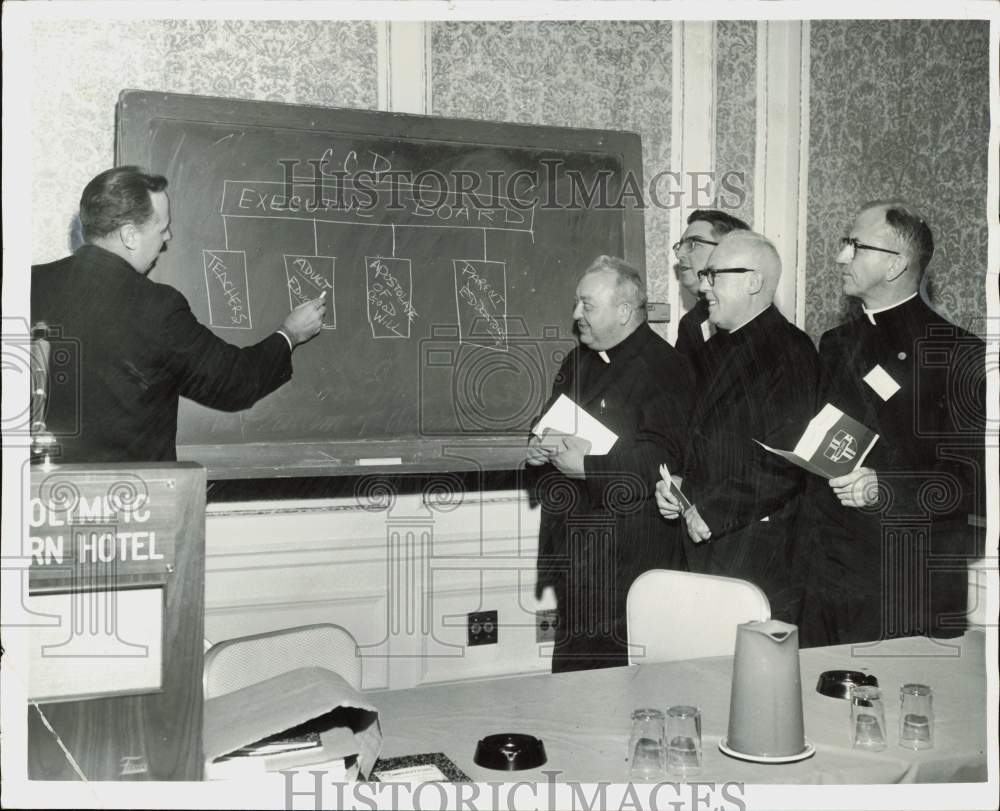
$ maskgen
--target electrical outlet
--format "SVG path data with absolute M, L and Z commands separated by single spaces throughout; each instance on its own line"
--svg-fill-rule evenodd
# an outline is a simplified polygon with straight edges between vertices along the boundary
M 468 645 L 472 646 L 492 644 L 498 644 L 498 611 L 483 611 L 468 613 Z
M 536 611 L 536 643 L 548 643 L 555 642 L 559 619 L 557 609 L 547 609 L 545 610 Z

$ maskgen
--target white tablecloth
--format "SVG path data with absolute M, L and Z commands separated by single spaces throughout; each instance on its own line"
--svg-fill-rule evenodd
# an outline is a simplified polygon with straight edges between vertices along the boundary
M 799 763 L 775 765 L 743 762 L 720 753 L 717 743 L 727 732 L 732 656 L 551 675 L 547 674 L 445 684 L 369 694 L 379 711 L 384 735 L 383 757 L 442 751 L 475 781 L 506 779 L 545 782 L 545 771 L 557 771 L 556 781 L 623 782 L 627 779 L 626 751 L 632 710 L 641 707 L 665 708 L 674 703 L 700 706 L 703 720 L 704 766 L 698 780 L 722 782 L 814 784 L 929 782 L 972 782 L 986 780 L 986 673 L 982 632 L 971 632 L 958 640 L 936 641 L 920 638 L 888 641 L 874 646 L 841 646 L 800 651 L 806 737 L 817 747 L 815 756 Z M 852 669 L 875 673 L 885 696 L 889 746 L 881 753 L 851 750 L 848 701 L 822 696 L 814 690 L 820 673 L 829 669 Z M 482 769 L 472 762 L 477 742 L 483 735 L 523 731 L 543 739 L 549 762 L 541 769 L 506 773 Z M 918 753 L 897 746 L 898 688 L 907 681 L 928 684 L 934 689 L 935 747 Z

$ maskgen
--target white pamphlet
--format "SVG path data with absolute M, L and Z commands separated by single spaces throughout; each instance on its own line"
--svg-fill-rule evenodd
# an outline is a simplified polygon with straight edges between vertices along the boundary
M 588 455 L 605 455 L 613 446 L 618 436 L 563 393 L 533 428 L 532 432 L 541 438 L 546 430 L 577 437 L 588 441 L 592 444 Z
M 861 466 L 865 458 L 880 436 L 841 411 L 828 402 L 809 423 L 804 433 L 792 451 L 776 449 L 754 440 L 759 445 L 768 451 L 780 456 L 804 469 L 830 479 L 851 472 Z

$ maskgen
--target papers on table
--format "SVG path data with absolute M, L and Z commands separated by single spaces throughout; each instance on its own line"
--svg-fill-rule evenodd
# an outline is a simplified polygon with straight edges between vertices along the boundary
M 253 771 L 262 772 L 320 764 L 330 775 L 360 773 L 367 777 L 376 761 L 383 742 L 377 708 L 338 674 L 321 667 L 303 667 L 206 700 L 204 706 L 203 745 L 208 779 L 243 776 Z M 321 746 L 314 746 L 314 733 L 318 733 Z M 261 746 L 266 750 L 257 754 L 250 753 Z M 280 749 L 287 743 L 291 748 Z M 271 749 L 276 744 L 280 751 Z
M 447 756 L 440 752 L 434 752 L 379 760 L 375 765 L 372 777 L 375 781 L 417 784 L 427 782 L 469 782 L 469 777 L 456 766 Z
M 565 395 L 562 394 L 531 431 L 541 438 L 547 429 L 558 433 L 571 435 L 591 442 L 590 455 L 605 455 L 613 446 L 618 436 Z
M 860 467 L 866 456 L 880 436 L 832 405 L 828 403 L 811 421 L 793 451 L 772 448 L 754 439 L 762 447 L 804 469 L 829 479 L 849 473 Z
M 445 775 L 434 764 L 427 764 L 400 768 L 396 769 L 378 770 L 374 773 L 379 782 L 413 783 L 417 784 L 429 782 L 447 782 Z
M 219 757 L 214 760 L 218 762 L 238 757 L 264 757 L 282 753 L 310 749 L 318 749 L 322 747 L 319 731 L 307 731 L 300 734 L 286 736 L 286 733 L 280 733 L 241 747 Z
M 238 757 L 222 760 L 217 760 L 206 763 L 204 775 L 206 780 L 222 780 L 261 779 L 270 772 L 293 769 L 300 770 L 318 770 L 323 772 L 324 779 L 337 782 L 356 782 L 359 776 L 359 769 L 356 757 L 324 759 L 311 758 L 304 762 L 289 753 L 282 753 L 274 756 L 260 757 Z

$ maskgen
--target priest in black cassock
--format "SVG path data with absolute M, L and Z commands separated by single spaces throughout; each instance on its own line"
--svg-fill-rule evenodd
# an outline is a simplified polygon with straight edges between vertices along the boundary
M 768 597 L 774 619 L 796 620 L 805 576 L 793 538 L 795 513 L 808 473 L 760 447 L 758 442 L 779 448 L 793 448 L 815 412 L 817 357 L 812 340 L 783 316 L 773 303 L 781 269 L 780 259 L 771 241 L 751 231 L 734 230 L 722 239 L 699 274 L 710 320 L 719 331 L 713 339 L 720 347 L 709 375 L 698 391 L 688 431 L 683 477 L 675 479 L 693 505 L 683 513 L 687 531 L 686 556 L 690 571 L 734 577 L 756 583 Z M 657 485 L 657 501 L 665 519 L 679 518 L 680 506 L 663 481 Z
M 967 557 L 976 553 L 976 536 L 969 515 L 985 515 L 985 473 L 983 454 L 985 415 L 984 342 L 938 315 L 920 296 L 921 281 L 934 249 L 931 231 L 924 219 L 903 202 L 870 203 L 858 215 L 838 254 L 844 293 L 861 301 L 861 315 L 823 334 L 820 344 L 820 403 L 829 402 L 878 433 L 879 438 L 859 469 L 845 476 L 812 482 L 802 517 L 803 534 L 812 539 L 811 568 L 800 636 L 802 645 L 828 645 L 913 635 L 956 636 L 964 631 L 967 587 Z
M 536 491 L 542 508 L 538 558 L 538 594 L 551 585 L 557 597 L 559 622 L 552 664 L 552 672 L 627 665 L 625 600 L 634 577 L 648 569 L 678 567 L 682 559 L 678 534 L 663 524 L 653 495 L 661 463 L 679 471 L 685 426 L 690 412 L 691 376 L 686 360 L 646 324 L 646 286 L 639 272 L 620 259 L 602 255 L 585 271 L 577 286 L 574 315 L 580 343 L 561 364 L 546 411 L 563 393 L 619 437 L 606 454 L 590 453 L 591 443 L 578 437 L 548 433 L 530 440 L 527 461 L 537 469 Z
M 675 346 L 691 363 L 697 386 L 701 386 L 719 359 L 718 350 L 722 342 L 713 340 L 717 330 L 709 317 L 707 301 L 701 297 L 699 290 L 701 283 L 697 273 L 704 268 L 714 248 L 724 236 L 734 230 L 748 230 L 749 226 L 744 221 L 718 209 L 699 209 L 692 212 L 687 219 L 687 226 L 679 241 L 672 246 L 677 259 L 675 270 L 679 283 L 695 300 L 694 305 L 680 318 Z

